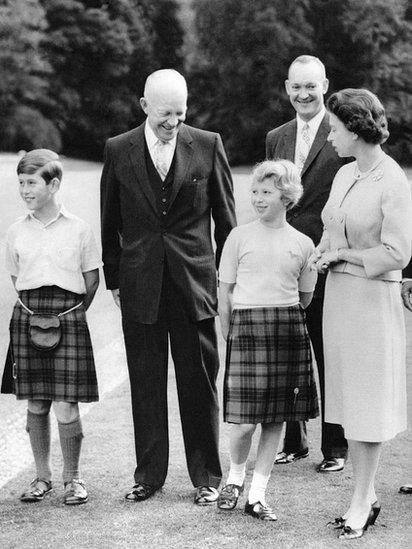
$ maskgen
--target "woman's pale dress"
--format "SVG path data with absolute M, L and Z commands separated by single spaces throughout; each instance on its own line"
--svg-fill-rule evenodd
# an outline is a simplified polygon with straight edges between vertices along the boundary
M 343 247 L 363 250 L 363 267 L 341 262 L 330 269 L 326 283 L 323 324 L 325 353 L 325 422 L 342 424 L 347 439 L 375 442 L 387 440 L 406 429 L 405 332 L 403 310 L 400 293 L 401 269 L 407 265 L 411 256 L 412 232 L 412 203 L 410 186 L 404 173 L 395 161 L 383 153 L 380 159 L 371 170 L 363 174 L 358 173 L 355 161 L 340 169 L 335 178 L 329 199 L 322 213 L 322 217 L 325 229 L 321 245 L 332 250 Z

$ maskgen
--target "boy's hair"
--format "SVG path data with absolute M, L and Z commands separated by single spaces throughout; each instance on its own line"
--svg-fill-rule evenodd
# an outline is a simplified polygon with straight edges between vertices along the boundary
M 46 184 L 50 183 L 52 179 L 57 178 L 60 182 L 62 178 L 62 166 L 58 154 L 48 149 L 36 149 L 28 152 L 21 158 L 17 166 L 17 174 L 33 174 L 37 172 L 45 180 Z
M 284 159 L 277 159 L 275 160 L 267 160 L 257 164 L 252 173 L 252 181 L 259 183 L 269 180 L 273 181 L 275 187 L 281 191 L 281 199 L 286 208 L 289 209 L 296 205 L 303 193 L 303 188 L 301 184 L 301 180 L 298 169 L 291 161 Z

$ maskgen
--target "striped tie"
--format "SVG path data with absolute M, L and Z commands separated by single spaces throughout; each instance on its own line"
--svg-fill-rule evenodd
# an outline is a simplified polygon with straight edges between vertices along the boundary
M 297 162 L 297 166 L 300 172 L 302 172 L 305 163 L 310 150 L 311 145 L 310 142 L 309 125 L 306 123 L 302 128 L 300 144 L 298 154 Z

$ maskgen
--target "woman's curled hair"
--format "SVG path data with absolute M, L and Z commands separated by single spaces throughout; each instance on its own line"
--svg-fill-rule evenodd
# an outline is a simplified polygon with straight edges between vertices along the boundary
M 350 131 L 356 134 L 366 142 L 374 144 L 382 144 L 389 138 L 389 132 L 387 126 L 387 121 L 384 108 L 377 96 L 366 89 L 361 89 L 348 88 L 339 91 L 331 95 L 327 101 L 327 109 L 337 117 L 345 126 Z

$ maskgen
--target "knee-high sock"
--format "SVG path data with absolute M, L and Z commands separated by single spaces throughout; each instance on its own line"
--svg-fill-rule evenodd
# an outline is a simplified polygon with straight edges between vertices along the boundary
M 50 423 L 49 414 L 35 414 L 27 410 L 27 420 L 26 431 L 28 432 L 31 446 L 36 466 L 37 476 L 40 480 L 51 481 L 50 457 Z
M 63 472 L 63 481 L 65 484 L 69 482 L 73 479 L 79 479 L 80 477 L 79 464 L 81 447 L 83 436 L 82 427 L 80 417 L 71 423 L 62 423 L 58 421 L 59 436 L 64 465 Z

